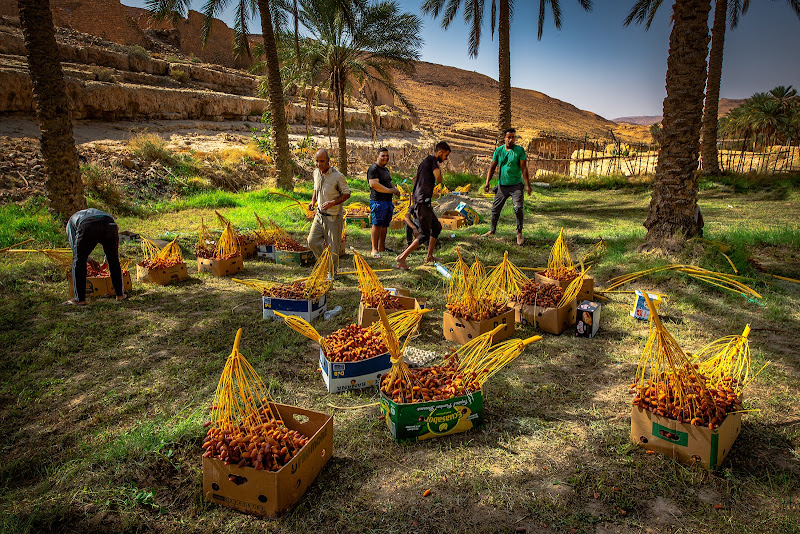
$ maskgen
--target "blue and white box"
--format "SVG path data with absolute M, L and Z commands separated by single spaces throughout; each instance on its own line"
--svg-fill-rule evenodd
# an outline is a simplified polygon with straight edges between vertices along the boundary
M 256 253 L 257 257 L 260 257 L 270 259 L 274 261 L 275 259 L 275 252 L 274 245 L 268 245 L 258 244 Z
M 262 297 L 264 319 L 271 318 L 278 319 L 279 317 L 275 315 L 276 311 L 286 315 L 291 315 L 300 317 L 309 322 L 314 320 L 326 311 L 327 294 L 325 294 L 315 301 L 307 299 L 294 299 L 276 298 L 265 296 Z
M 635 292 L 636 298 L 633 309 L 630 314 L 633 317 L 640 320 L 649 320 L 650 312 L 646 300 L 642 291 L 636 290 Z M 660 296 L 652 293 L 647 293 L 657 312 L 660 310 L 661 300 Z
M 330 362 L 320 348 L 320 354 L 319 365 L 325 385 L 330 393 L 339 393 L 354 389 L 375 388 L 380 382 L 380 377 L 387 373 L 391 370 L 391 361 L 389 352 L 364 360 L 353 362 Z

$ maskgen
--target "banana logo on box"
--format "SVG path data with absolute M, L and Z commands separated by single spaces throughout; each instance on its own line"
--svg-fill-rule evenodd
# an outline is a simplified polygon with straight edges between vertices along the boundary
M 468 419 L 472 412 L 470 408 L 465 406 L 455 406 L 457 407 L 434 410 L 425 420 L 428 429 L 427 433 L 419 435 L 418 440 L 428 439 L 439 436 L 467 431 L 473 427 L 472 421 Z

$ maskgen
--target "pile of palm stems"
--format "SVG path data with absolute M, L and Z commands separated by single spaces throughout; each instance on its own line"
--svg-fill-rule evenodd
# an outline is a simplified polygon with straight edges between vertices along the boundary
M 518 284 L 521 280 L 517 269 L 505 260 L 495 269 L 496 273 L 491 283 L 487 282 L 487 277 L 483 265 L 479 259 L 475 257 L 472 265 L 468 266 L 464 260 L 461 251 L 457 249 L 458 260 L 454 263 L 448 265 L 452 276 L 448 279 L 446 291 L 447 308 L 451 315 L 467 320 L 482 321 L 499 315 L 506 311 L 509 298 L 508 289 Z
M 233 279 L 233 281 L 260 291 L 263 296 L 298 300 L 306 299 L 315 301 L 332 289 L 333 260 L 328 246 L 317 260 L 309 276 L 285 283 L 247 279 Z
M 680 264 L 670 264 L 631 273 L 614 278 L 608 281 L 605 289 L 597 292 L 602 293 L 611 292 L 628 283 L 649 275 L 669 271 L 681 272 L 693 278 L 736 293 L 740 293 L 750 297 L 761 298 L 760 294 L 741 281 L 748 279 L 737 275 L 716 272 L 690 265 Z
M 148 239 L 142 240 L 142 250 L 144 259 L 139 265 L 148 269 L 164 269 L 178 265 L 183 263 L 182 253 L 179 245 L 174 240 L 161 249 L 155 243 Z

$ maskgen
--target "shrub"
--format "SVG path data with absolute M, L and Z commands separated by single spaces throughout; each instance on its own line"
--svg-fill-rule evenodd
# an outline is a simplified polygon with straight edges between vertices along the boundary
M 118 186 L 112 181 L 111 176 L 110 169 L 91 165 L 81 165 L 81 172 L 82 178 L 85 188 L 86 194 L 90 201 L 93 200 L 109 208 L 117 210 L 127 208 L 123 204 L 122 197 L 122 193 Z
M 127 47 L 127 53 L 129 57 L 132 57 L 145 60 L 146 59 L 150 59 L 150 55 L 148 51 L 142 47 L 138 45 L 135 45 Z
M 99 67 L 94 67 L 96 68 L 91 69 L 95 76 L 96 80 L 103 82 L 112 82 L 114 78 L 113 77 L 113 72 L 111 69 Z
M 157 134 L 146 132 L 138 133 L 128 141 L 128 146 L 135 155 L 147 160 L 155 160 L 167 162 L 171 162 L 174 158 L 170 150 L 166 149 L 166 140 Z
M 179 69 L 170 69 L 170 73 L 169 76 L 180 83 L 186 83 L 191 79 L 187 71 Z

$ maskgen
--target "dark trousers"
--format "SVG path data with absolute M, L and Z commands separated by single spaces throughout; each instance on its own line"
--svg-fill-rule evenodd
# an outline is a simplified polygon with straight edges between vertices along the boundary
M 431 204 L 421 203 L 417 203 L 416 206 L 419 223 L 419 235 L 417 239 L 422 243 L 427 242 L 429 238 L 439 239 L 438 238 L 442 229 L 441 224 L 434 211 Z
M 492 207 L 491 224 L 491 231 L 495 233 L 497 224 L 499 220 L 500 214 L 509 196 L 512 198 L 514 212 L 516 219 L 516 226 L 517 232 L 521 232 L 523 225 L 523 202 L 524 196 L 523 183 L 509 186 L 498 185 L 493 201 Z
M 108 265 L 110 275 L 116 295 L 119 296 L 124 294 L 121 268 L 119 258 L 119 242 L 118 227 L 113 218 L 109 217 L 103 219 L 88 221 L 79 226 L 76 233 L 75 243 L 71 243 L 73 251 L 73 259 L 72 272 L 75 297 L 78 301 L 85 301 L 86 293 L 87 261 L 91 252 L 98 244 L 102 245 Z

